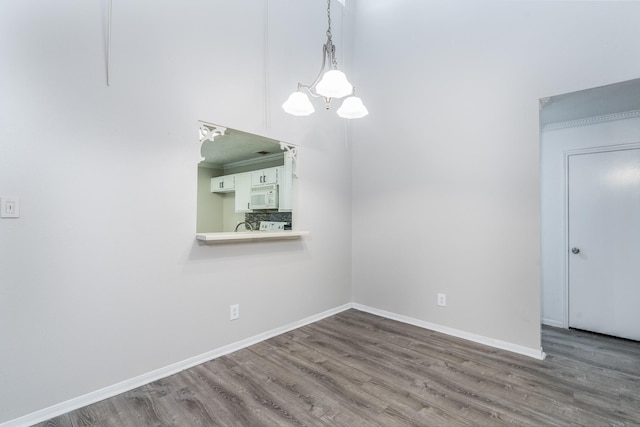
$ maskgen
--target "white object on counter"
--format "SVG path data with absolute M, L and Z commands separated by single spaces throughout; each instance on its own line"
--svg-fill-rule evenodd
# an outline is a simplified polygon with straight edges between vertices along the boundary
M 260 223 L 259 230 L 262 231 L 283 231 L 285 230 L 285 226 L 288 222 L 277 222 L 265 221 L 261 221 Z

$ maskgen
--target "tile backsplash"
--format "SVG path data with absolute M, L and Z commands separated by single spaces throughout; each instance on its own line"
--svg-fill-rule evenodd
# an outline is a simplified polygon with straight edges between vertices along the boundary
M 245 221 L 250 223 L 255 229 L 259 228 L 260 221 L 281 222 L 286 222 L 285 229 L 290 231 L 292 228 L 292 212 L 252 212 L 245 214 Z

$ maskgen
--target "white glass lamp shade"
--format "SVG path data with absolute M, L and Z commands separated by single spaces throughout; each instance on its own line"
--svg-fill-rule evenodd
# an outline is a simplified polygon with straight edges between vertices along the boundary
M 315 110 L 309 99 L 307 95 L 299 91 L 296 91 L 290 95 L 286 101 L 282 105 L 283 110 L 290 114 L 297 116 L 307 116 L 313 113 Z
M 326 72 L 316 86 L 315 89 L 318 94 L 327 98 L 340 98 L 350 94 L 353 92 L 353 87 L 347 79 L 344 73 L 336 69 L 333 69 Z
M 337 111 L 338 116 L 343 118 L 352 119 L 361 118 L 368 115 L 368 111 L 362 102 L 360 98 L 355 96 L 352 96 L 345 99 L 340 107 Z

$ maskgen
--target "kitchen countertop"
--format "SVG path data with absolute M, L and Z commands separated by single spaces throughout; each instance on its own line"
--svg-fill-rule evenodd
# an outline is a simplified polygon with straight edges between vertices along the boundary
M 197 233 L 196 236 L 197 240 L 209 243 L 215 243 L 247 241 L 267 240 L 290 239 L 296 239 L 309 234 L 309 231 L 286 230 L 284 231 L 255 231 L 233 232 L 203 233 Z

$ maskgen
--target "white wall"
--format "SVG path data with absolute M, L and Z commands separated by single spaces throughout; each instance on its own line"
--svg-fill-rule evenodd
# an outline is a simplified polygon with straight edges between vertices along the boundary
M 635 78 L 640 72 L 640 56 L 634 54 L 639 36 L 640 2 L 547 2 L 525 1 L 378 0 L 357 2 L 354 53 L 358 91 L 372 114 L 354 125 L 353 200 L 353 299 L 358 303 L 454 329 L 534 349 L 540 347 L 540 196 L 538 98 Z M 436 307 L 436 293 L 447 293 L 448 307 Z
M 297 118 L 283 114 L 280 106 L 300 79 L 312 79 L 317 71 L 326 27 L 326 3 L 289 0 L 179 1 L 113 1 L 112 85 L 105 86 L 106 0 L 45 2 L 30 0 L 3 1 L 0 26 L 0 194 L 21 197 L 21 219 L 0 221 L 0 419 L 1 423 L 350 302 L 351 256 L 350 152 L 345 149 L 344 123 L 320 107 L 313 117 Z M 300 144 L 300 172 L 299 228 L 312 232 L 304 240 L 248 244 L 203 246 L 196 243 L 196 165 L 200 158 L 197 134 L 199 119 Z M 229 322 L 229 304 L 240 303 L 242 318 Z M 339 12 L 334 15 L 336 37 L 341 37 Z M 265 7 L 268 3 L 269 30 L 265 37 Z

